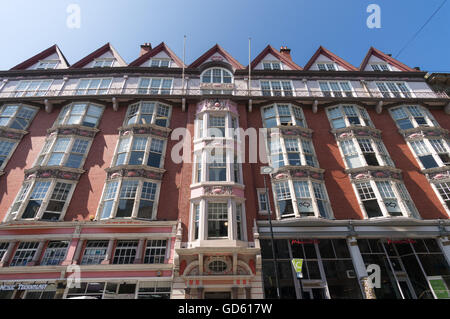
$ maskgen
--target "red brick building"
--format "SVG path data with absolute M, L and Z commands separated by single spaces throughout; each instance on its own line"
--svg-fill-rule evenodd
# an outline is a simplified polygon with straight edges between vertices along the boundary
M 70 66 L 56 44 L 0 75 L 0 297 L 5 298 L 71 298 L 85 296 L 103 298 L 276 298 L 277 281 L 283 298 L 448 298 L 450 249 L 449 231 L 450 193 L 449 98 L 445 92 L 431 90 L 424 77 L 426 73 L 407 66 L 372 47 L 358 69 L 321 46 L 303 68 L 296 64 L 285 46 L 279 51 L 268 45 L 246 68 L 217 44 L 187 66 L 163 43 L 153 48 L 149 43 L 141 46 L 140 56 L 128 65 L 109 43 Z M 291 263 L 292 258 L 304 258 L 303 277 L 299 282 Z M 273 259 L 268 214 L 272 216 L 276 263 Z M 267 191 L 260 168 L 268 165 L 274 170 L 267 178 Z M 274 264 L 280 276 L 274 277 Z

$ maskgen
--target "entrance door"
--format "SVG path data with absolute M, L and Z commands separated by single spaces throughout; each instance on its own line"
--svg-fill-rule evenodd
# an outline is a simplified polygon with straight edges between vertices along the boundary
M 205 292 L 204 295 L 204 299 L 231 299 L 231 292 Z

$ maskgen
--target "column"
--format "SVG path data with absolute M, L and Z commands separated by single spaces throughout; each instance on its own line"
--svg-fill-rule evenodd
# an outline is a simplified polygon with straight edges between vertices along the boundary
M 450 237 L 439 237 L 437 240 L 440 247 L 446 259 L 449 266 L 450 266 Z
M 27 266 L 31 266 L 38 265 L 42 252 L 45 242 L 46 241 L 41 241 L 38 246 L 34 255 L 31 262 L 27 263 Z
M 9 262 L 11 258 L 11 256 L 14 250 L 17 243 L 17 241 L 12 241 L 11 243 L 10 241 L 8 248 L 3 257 L 0 261 L 0 267 L 3 267 L 8 266 Z
M 79 249 L 78 246 L 80 241 L 79 238 L 73 238 L 70 243 L 65 260 L 63 261 L 61 265 L 66 266 L 72 264 L 72 263 L 76 250 L 81 249 L 81 246 Z
M 81 256 L 81 252 L 83 248 L 84 244 L 84 240 L 82 239 L 81 238 L 78 242 L 72 261 L 72 264 L 78 264 L 80 263 L 79 260 Z
M 136 255 L 134 262 L 134 264 L 139 264 L 143 263 L 143 257 L 142 259 L 143 252 L 143 248 L 145 240 L 146 239 L 140 239 L 138 245 Z
M 206 240 L 207 238 L 207 201 L 204 199 L 202 199 L 199 204 L 200 213 L 199 216 L 199 239 L 202 240 Z
M 375 299 L 374 289 L 369 286 L 368 277 L 367 271 L 362 257 L 355 237 L 348 237 L 347 240 L 348 246 L 352 259 L 356 274 L 359 281 L 364 291 L 365 299 Z
M 101 263 L 102 264 L 110 264 L 111 262 L 113 246 L 114 246 L 114 239 L 110 239 L 109 241 L 107 250 L 105 258 Z

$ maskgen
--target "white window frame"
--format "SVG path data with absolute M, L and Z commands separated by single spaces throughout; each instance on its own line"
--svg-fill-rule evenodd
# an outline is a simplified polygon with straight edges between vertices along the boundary
M 118 140 L 114 154 L 113 159 L 112 157 L 111 167 L 126 165 L 127 166 L 132 166 L 137 165 L 158 168 L 164 168 L 166 150 L 167 146 L 167 139 L 150 135 L 131 134 L 126 136 L 121 136 Z M 133 144 L 136 138 L 145 138 L 146 140 L 145 150 L 138 150 L 144 153 L 142 164 L 129 164 L 133 150 Z M 147 163 L 151 152 L 152 153 L 157 153 L 153 151 L 152 152 L 151 148 L 153 140 L 163 141 L 160 162 L 158 167 L 150 166 Z M 126 150 L 122 151 L 120 149 L 120 145 L 123 140 L 129 140 Z M 117 159 L 120 154 L 125 154 L 124 163 L 117 165 Z
M 318 81 L 320 91 L 324 97 L 357 97 L 356 93 L 351 83 L 351 81 Z M 333 86 L 335 83 L 339 88 L 339 90 L 335 90 L 334 91 Z M 344 84 L 348 85 L 348 86 L 350 90 L 345 90 Z M 322 90 L 323 86 L 327 86 L 329 90 Z
M 170 127 L 170 121 L 172 113 L 172 108 L 170 105 L 162 103 L 155 101 L 140 101 L 129 105 L 124 121 L 124 126 L 132 125 L 136 124 L 137 125 L 154 125 L 162 127 Z M 151 115 L 151 123 L 139 123 L 142 121 L 144 114 L 151 114 L 149 113 L 144 113 L 143 106 L 145 104 L 153 104 L 153 109 Z M 160 107 L 165 110 L 167 110 L 167 116 L 163 117 L 159 116 L 158 111 Z M 166 119 L 166 126 L 161 126 L 155 123 L 160 119 Z M 136 118 L 136 121 L 133 123 L 128 123 L 132 118 Z M 131 114 L 135 108 L 136 113 Z
M 275 210 L 277 215 L 277 219 L 294 218 L 321 218 L 332 219 L 334 215 L 332 210 L 331 205 L 325 183 L 321 181 L 312 180 L 308 178 L 299 178 L 293 179 L 289 178 L 289 179 L 278 181 L 272 181 L 272 188 L 275 204 Z M 295 190 L 294 182 L 307 182 L 308 186 L 308 190 L 313 208 L 314 216 L 302 217 L 298 207 L 298 201 Z M 278 196 L 276 188 L 276 183 L 287 183 L 289 192 L 289 198 L 283 200 L 291 200 L 294 212 L 293 214 L 289 214 L 281 215 L 278 203 Z M 323 191 L 324 198 L 323 200 L 325 203 L 326 216 L 321 216 L 317 202 L 317 200 L 322 200 L 317 198 L 313 183 L 320 184 Z
M 391 66 L 387 63 L 383 62 L 373 62 L 369 64 L 371 68 L 371 71 L 382 71 L 386 72 L 387 71 L 392 71 L 392 70 Z M 387 67 L 386 68 L 386 70 L 383 70 L 382 67 L 383 66 Z M 378 68 L 378 70 L 375 70 L 375 68 Z
M 10 120 L 7 120 L 6 124 L 0 125 L 0 127 L 5 127 L 12 128 L 11 125 L 18 119 L 21 119 L 27 121 L 26 125 L 22 128 L 13 128 L 13 129 L 25 130 L 28 128 L 35 117 L 39 110 L 37 107 L 19 103 L 15 104 L 16 103 L 7 103 L 0 106 L 0 119 L 3 118 L 7 118 Z M 14 113 L 13 115 L 9 116 L 2 115 L 4 111 L 8 106 L 16 106 L 18 107 Z M 24 116 L 21 113 L 22 109 L 26 109 L 34 112 L 29 119 L 19 116 L 20 115 Z
M 376 81 L 375 84 L 378 90 L 382 97 L 387 98 L 414 98 L 415 96 L 413 92 L 407 83 L 408 82 L 398 81 Z M 406 90 L 402 90 L 400 85 L 405 86 L 403 87 L 407 89 Z
M 290 97 L 295 96 L 294 88 L 293 83 L 291 80 L 260 80 L 260 82 L 261 92 L 262 96 L 288 96 Z M 267 83 L 269 88 L 267 91 L 263 87 L 263 83 Z M 289 90 L 285 88 L 284 84 L 287 84 L 285 83 L 289 84 L 290 88 Z M 274 88 L 274 84 L 279 84 L 279 88 Z M 269 94 L 264 94 L 264 92 L 269 92 Z
M 48 60 L 40 60 L 36 66 L 35 70 L 43 70 L 52 69 L 56 69 L 58 65 L 60 62 L 60 60 L 54 60 L 50 59 Z M 53 65 L 54 63 L 54 66 L 52 67 L 49 66 Z
M 145 244 L 144 250 L 142 258 L 142 263 L 145 264 L 163 264 L 167 261 L 166 260 L 167 253 L 169 240 L 166 238 L 157 239 L 155 238 L 151 238 L 153 239 L 148 239 Z M 153 250 L 160 250 L 159 254 L 152 255 L 149 253 L 148 257 L 146 252 L 150 252 Z M 158 259 L 158 262 L 152 261 L 154 262 L 147 261 L 149 262 L 145 262 L 146 258 L 150 259 L 152 257 L 156 258 L 154 259 Z
M 443 167 L 450 166 L 445 164 L 439 155 L 446 153 L 450 158 L 450 148 L 449 141 L 444 138 L 419 138 L 417 139 L 410 139 L 406 141 L 409 147 L 420 167 L 423 170 L 428 169 L 424 167 L 424 166 L 420 157 L 425 156 L 432 156 L 437 165 L 436 167 Z M 442 142 L 442 145 L 447 152 L 442 152 L 438 153 L 434 146 L 432 145 L 431 140 L 438 140 Z M 423 143 L 422 146 L 426 147 L 423 149 L 424 153 L 417 153 L 415 147 L 413 147 L 413 143 Z M 432 168 L 427 168 L 430 169 Z
M 4 221 L 17 220 L 38 220 L 49 221 L 42 219 L 44 213 L 47 209 L 50 202 L 57 183 L 69 184 L 72 185 L 66 199 L 57 221 L 62 221 L 66 213 L 77 184 L 77 182 L 68 180 L 51 178 L 47 179 L 36 179 L 24 182 L 13 203 L 9 209 Z M 22 216 L 30 200 L 30 197 L 37 182 L 49 182 L 50 184 L 46 191 L 45 196 L 41 199 L 42 202 L 39 209 L 34 217 L 23 219 Z M 18 204 L 17 210 L 13 212 L 13 208 Z M 60 199 L 55 201 L 61 201 Z
M 64 106 L 61 110 L 58 116 L 53 125 L 54 128 L 58 126 L 69 125 L 76 125 L 88 127 L 97 128 L 104 112 L 105 107 L 101 105 L 88 102 L 74 102 Z M 75 105 L 80 105 L 82 104 L 86 104 L 85 111 L 81 114 L 72 114 Z M 101 109 L 98 117 L 88 114 L 91 106 Z M 92 118 L 97 118 L 96 122 L 94 126 L 83 125 L 87 117 Z M 69 124 L 68 122 L 71 116 L 75 117 L 80 115 L 80 119 L 79 123 Z
M 114 78 L 110 78 L 106 77 L 104 78 L 83 78 L 79 79 L 76 90 L 75 91 L 75 95 L 101 95 L 108 94 L 109 91 L 112 85 L 113 79 Z M 90 87 L 92 83 L 97 80 L 99 81 L 97 86 L 92 88 Z M 105 81 L 109 81 L 109 83 L 106 88 L 106 86 L 102 87 L 102 83 Z M 81 88 L 81 86 L 83 82 L 87 82 L 88 83 L 86 87 L 85 88 Z
M 283 70 L 283 65 L 280 61 L 276 60 L 263 60 L 262 63 L 263 70 Z M 277 68 L 275 67 L 274 69 L 274 65 L 279 65 L 279 67 Z M 271 66 L 268 68 L 266 68 L 266 66 Z
M 411 124 L 414 128 L 421 127 L 440 127 L 438 123 L 434 118 L 434 117 L 429 110 L 425 108 L 420 105 L 401 105 L 403 106 L 398 106 L 390 108 L 389 112 L 392 118 L 400 130 L 407 130 L 412 128 L 404 129 L 400 127 L 398 121 L 404 119 L 408 119 Z M 394 114 L 395 110 L 399 110 L 406 116 L 401 118 L 396 118 Z M 413 108 L 418 108 L 419 112 L 421 112 L 423 116 L 418 116 L 414 117 L 414 113 L 410 110 Z M 424 118 L 426 124 L 419 124 L 415 118 Z
M 70 241 L 57 240 L 55 241 L 53 240 L 48 242 L 40 263 L 40 265 L 60 265 L 62 261 L 64 261 L 66 257 L 70 245 Z M 49 262 L 53 260 L 54 260 L 57 259 L 59 263 Z M 50 246 L 54 245 L 57 247 L 52 247 Z M 65 247 L 62 246 L 65 245 Z
M 361 147 L 360 140 L 369 140 L 370 146 L 374 152 L 376 158 L 379 164 L 378 166 L 386 166 L 395 167 L 393 162 L 382 140 L 378 139 L 368 136 L 362 137 L 354 137 L 343 139 L 338 141 L 338 144 L 341 156 L 347 169 L 359 168 L 369 166 L 365 158 L 364 153 L 365 153 Z M 355 152 L 350 154 L 345 154 L 343 145 L 346 143 L 352 143 Z M 356 155 L 361 165 L 356 167 L 350 167 L 348 159 L 350 157 L 355 157 Z M 382 150 L 379 149 L 381 146 Z
M 80 265 L 94 265 L 101 264 L 102 261 L 106 259 L 109 244 L 109 240 L 86 240 L 86 244 L 83 250 L 82 256 L 80 260 Z M 89 250 L 104 250 L 104 254 L 95 254 L 97 253 L 86 255 L 86 251 L 88 251 Z M 99 261 L 95 263 L 89 262 L 85 262 L 89 260 Z M 96 244 L 96 245 L 92 247 L 88 247 L 89 245 L 90 244 Z M 102 246 L 97 245 L 101 242 Z
M 263 215 L 268 214 L 269 202 L 268 203 L 269 199 L 268 194 L 264 188 L 257 188 L 258 207 L 258 213 Z M 265 203 L 266 209 L 263 209 L 263 204 L 261 200 L 262 198 L 260 197 L 264 197 L 265 199 Z
M 162 95 L 168 95 L 172 94 L 174 83 L 174 79 L 172 78 L 160 77 L 140 77 L 139 80 L 137 91 L 138 94 Z M 153 87 L 152 84 L 155 80 L 160 82 L 158 87 Z M 165 81 L 170 81 L 170 87 L 163 87 L 163 85 Z M 148 85 L 144 87 L 143 83 L 144 81 L 148 81 Z
M 272 138 L 267 138 L 266 141 L 266 146 L 267 154 L 269 154 L 269 161 L 272 167 L 279 167 L 279 168 L 287 166 L 296 167 L 310 166 L 306 158 L 306 155 L 311 155 L 314 163 L 314 167 L 318 168 L 319 164 L 315 150 L 312 140 L 307 138 L 295 136 L 279 136 Z M 289 154 L 291 153 L 299 154 L 300 165 L 291 165 L 289 161 Z M 286 145 L 286 140 L 296 140 L 297 150 L 299 151 L 290 151 Z M 280 166 L 273 161 L 273 156 L 278 156 L 282 153 L 283 161 L 284 165 Z M 304 143 L 309 143 L 310 149 L 312 153 L 305 152 Z M 275 144 L 281 147 L 277 150 L 271 148 L 272 139 Z
M 318 70 L 325 71 L 338 71 L 338 68 L 336 63 L 332 62 L 318 62 L 316 63 Z
M 400 184 L 403 183 L 404 190 L 408 191 L 407 190 L 403 182 L 399 181 L 395 181 L 390 179 L 369 179 L 365 180 L 357 181 L 352 181 L 352 186 L 361 209 L 364 219 L 373 219 L 386 218 L 405 217 L 418 218 L 418 214 L 415 205 L 410 196 L 409 192 L 404 194 L 400 193 L 399 189 L 396 184 Z M 369 218 L 364 206 L 363 201 L 360 197 L 360 195 L 356 185 L 362 183 L 369 183 L 372 190 L 374 194 L 381 212 L 382 216 L 378 216 Z M 401 211 L 401 216 L 393 216 L 389 213 L 377 184 L 375 182 L 388 182 L 392 191 L 395 195 L 395 199 L 400 207 Z M 414 209 L 414 211 L 411 211 L 406 202 L 409 201 Z M 408 199 L 404 198 L 406 195 Z
M 156 220 L 158 209 L 161 187 L 161 181 L 144 178 L 122 178 L 107 181 L 104 186 L 101 199 L 97 210 L 96 217 L 97 220 L 102 220 L 117 219 L 122 220 L 133 219 Z M 120 195 L 122 187 L 124 181 L 137 181 L 138 183 L 135 194 L 133 207 L 131 216 L 127 217 L 116 217 L 117 212 L 120 199 Z M 139 206 L 141 199 L 149 200 L 145 198 L 142 198 L 142 194 L 143 186 L 144 182 L 156 184 L 155 196 L 153 200 L 152 215 L 151 219 L 143 218 L 138 217 Z M 106 199 L 106 195 L 107 188 L 109 184 L 114 182 L 118 183 L 112 199 Z M 111 200 L 112 204 L 109 216 L 105 218 L 102 218 L 103 208 L 105 204 L 105 201 L 108 201 Z M 130 197 L 125 199 L 131 199 Z
M 116 60 L 115 58 L 99 58 L 95 59 L 92 67 L 94 68 L 98 68 L 113 67 Z
M 364 126 L 374 128 L 373 123 L 366 109 L 358 105 L 352 104 L 337 104 L 339 105 L 334 105 L 326 108 L 326 112 L 330 125 L 334 129 L 340 129 L 353 126 L 364 127 Z M 345 126 L 343 127 L 337 127 L 333 124 L 333 120 L 337 120 L 338 119 L 343 119 Z M 338 109 L 340 113 L 340 117 L 332 118 L 331 113 L 333 109 Z M 354 124 L 350 122 L 349 118 L 353 117 L 357 117 L 359 121 L 359 124 Z M 355 110 L 356 116 L 352 116 L 347 113 L 351 113 L 345 111 L 352 108 L 354 112 Z
M 51 79 L 45 79 L 41 80 L 23 80 L 19 82 L 15 89 L 14 93 L 14 97 L 18 97 L 39 96 L 45 96 L 50 89 L 54 81 Z M 42 89 L 41 88 L 42 84 L 44 83 L 48 83 L 48 86 Z M 31 85 L 35 86 L 34 88 L 30 90 Z M 35 84 L 38 83 L 37 85 Z
M 45 143 L 43 148 L 36 159 L 33 165 L 34 167 L 39 166 L 48 166 L 48 163 L 52 155 L 58 153 L 63 154 L 59 165 L 53 165 L 51 166 L 70 167 L 66 165 L 68 160 L 71 154 L 82 155 L 82 158 L 79 167 L 71 167 L 77 169 L 82 169 L 83 167 L 93 141 L 93 138 L 85 138 L 80 136 L 68 135 L 56 135 L 47 139 Z M 74 146 L 77 140 L 80 140 L 87 143 L 86 149 L 84 153 L 72 152 Z M 54 150 L 57 145 L 57 141 L 63 139 L 68 139 L 69 141 L 64 152 L 60 151 L 56 152 Z
M 169 58 L 150 58 L 148 62 L 148 67 L 169 68 L 170 68 L 172 60 Z M 168 62 L 168 65 L 166 66 L 161 66 L 162 62 Z M 157 62 L 158 65 L 153 65 L 153 62 Z
M 431 184 L 433 189 L 437 195 L 439 200 L 443 206 L 448 215 L 450 216 L 450 179 L 446 179 L 438 182 L 432 182 Z M 443 196 L 444 194 L 446 197 L 445 199 Z M 441 192 L 442 189 L 442 194 Z
M 4 138 L 0 138 L 0 157 L 4 157 L 3 163 L 2 161 L 0 164 L 0 173 L 1 173 L 8 163 L 19 143 L 20 142 L 16 140 L 12 140 Z M 3 153 L 4 151 L 2 147 L 1 148 L 2 142 L 7 143 L 12 143 L 12 145 L 8 152 L 7 153 Z
M 13 256 L 9 265 L 10 267 L 25 266 L 33 260 L 35 256 L 38 251 L 39 243 L 38 241 L 24 241 L 19 243 L 17 248 Z M 30 253 L 25 259 L 24 257 L 26 256 L 22 256 L 21 255 L 20 260 L 27 260 L 25 264 L 26 265 L 20 264 L 16 264 L 14 263 L 16 258 L 19 259 L 18 253 Z M 30 248 L 31 245 L 36 246 Z M 21 247 L 21 246 L 25 246 L 26 247 Z
M 234 83 L 234 77 L 232 73 L 232 72 L 225 68 L 221 67 L 212 67 L 206 69 L 201 73 L 200 78 L 201 83 L 205 83 L 224 84 L 230 84 Z M 221 72 L 220 79 L 221 77 L 220 82 L 214 82 L 213 77 L 214 79 L 214 70 L 220 70 Z M 211 71 L 211 81 L 207 82 L 204 81 L 204 74 L 210 71 Z M 231 78 L 231 81 L 229 82 L 224 82 L 225 75 L 224 77 L 225 72 L 229 74 Z
M 139 245 L 139 241 L 130 239 L 123 240 L 119 239 L 121 240 L 117 240 L 115 244 L 115 248 L 111 259 L 111 264 L 120 265 L 125 265 L 134 264 L 135 259 L 138 255 Z M 130 251 L 134 250 L 134 255 L 132 258 L 132 262 L 126 262 L 128 263 L 123 262 L 125 258 L 126 259 L 131 258 L 130 255 L 126 254 L 122 254 L 118 256 L 117 257 L 118 250 L 126 251 Z M 134 245 L 126 245 L 128 246 L 119 247 L 120 242 L 121 243 L 127 243 L 131 244 L 132 243 Z M 121 262 L 115 262 L 116 258 L 120 261 L 123 261 Z
M 194 124 L 194 140 L 207 139 L 213 137 L 216 139 L 222 139 L 220 138 L 229 139 L 234 139 L 240 142 L 240 136 L 237 131 L 239 128 L 239 118 L 234 114 L 230 112 L 224 111 L 225 112 L 220 111 L 216 112 L 203 112 L 197 115 Z M 210 117 L 224 117 L 225 120 L 223 128 L 224 128 L 224 136 L 212 136 L 213 131 L 209 129 L 216 128 L 210 126 Z M 236 129 L 233 126 L 233 120 L 237 125 Z
M 284 127 L 290 125 L 281 125 L 281 117 L 287 117 L 289 116 L 284 114 L 280 115 L 278 108 L 280 106 L 288 106 L 291 119 L 290 123 L 295 126 L 299 126 L 307 129 L 307 124 L 306 119 L 303 112 L 302 107 L 289 103 L 276 103 L 261 107 L 261 112 L 263 127 L 268 128 L 266 121 L 264 110 L 272 108 L 274 109 L 274 116 L 271 116 L 270 119 L 275 118 L 277 125 L 272 127 L 276 127 L 280 126 Z M 298 111 L 301 116 L 301 121 L 297 121 L 297 117 L 295 116 L 294 107 Z

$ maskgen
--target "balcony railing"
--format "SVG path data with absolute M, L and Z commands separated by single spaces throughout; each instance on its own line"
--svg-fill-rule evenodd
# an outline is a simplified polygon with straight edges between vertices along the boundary
M 193 96 L 217 94 L 230 95 L 242 97 L 301 97 L 312 98 L 316 97 L 343 98 L 362 98 L 393 99 L 398 98 L 402 99 L 409 98 L 444 99 L 450 99 L 450 97 L 444 92 L 423 91 L 405 92 L 386 92 L 372 91 L 368 92 L 360 90 L 348 91 L 323 91 L 316 89 L 304 90 L 306 89 L 295 89 L 288 91 L 263 91 L 259 89 L 248 90 L 243 88 L 229 88 L 225 89 L 221 88 L 216 89 L 212 88 L 203 88 L 197 87 L 188 89 L 174 88 L 169 89 L 161 88 L 150 89 L 136 88 L 120 88 L 98 89 L 87 90 L 87 93 L 81 93 L 80 90 L 74 89 L 52 90 L 31 92 L 29 91 L 6 91 L 0 92 L 0 98 L 31 98 L 36 97 L 40 98 L 45 97 L 96 96 L 141 95 L 164 95 L 187 96 Z

